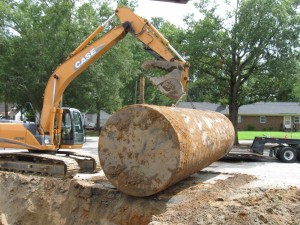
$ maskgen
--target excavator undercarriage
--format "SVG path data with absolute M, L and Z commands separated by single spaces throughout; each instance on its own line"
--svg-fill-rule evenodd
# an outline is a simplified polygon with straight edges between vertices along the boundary
M 0 170 L 5 171 L 9 171 L 21 173 L 32 174 L 55 177 L 58 178 L 71 178 L 78 173 L 92 173 L 100 171 L 100 166 L 98 161 L 98 157 L 93 156 L 88 154 L 84 152 L 81 153 L 77 151 L 76 152 L 64 151 L 55 152 L 51 153 L 47 152 L 42 154 L 23 151 L 25 152 L 0 153 Z

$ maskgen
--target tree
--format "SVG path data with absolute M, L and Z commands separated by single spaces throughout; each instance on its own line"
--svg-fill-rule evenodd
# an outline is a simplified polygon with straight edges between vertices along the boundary
M 293 79 L 296 74 L 296 55 L 299 48 L 300 17 L 296 10 L 299 5 L 299 1 L 295 0 L 285 0 L 279 1 L 267 0 L 263 1 L 259 0 L 237 0 L 234 9 L 230 10 L 224 18 L 217 14 L 217 6 L 212 7 L 205 1 L 200 1 L 197 6 L 204 15 L 204 19 L 198 21 L 188 20 L 190 27 L 187 33 L 188 43 L 186 47 L 190 57 L 191 67 L 191 85 L 190 94 L 193 100 L 206 100 L 223 103 L 229 105 L 229 117 L 233 124 L 237 135 L 237 126 L 238 110 L 239 106 L 252 102 L 263 100 L 278 100 L 287 87 L 291 90 Z M 236 144 L 238 139 L 236 134 Z
M 298 75 L 295 81 L 294 82 L 295 84 L 292 91 L 292 96 L 296 102 L 297 101 L 300 102 L 300 56 L 298 59 Z
M 10 101 L 24 107 L 29 101 L 37 111 L 41 111 L 43 100 L 43 93 L 49 77 L 58 65 L 63 62 L 66 58 L 92 31 L 113 14 L 114 10 L 111 6 L 111 1 L 104 1 L 100 4 L 96 1 L 91 2 L 76 6 L 73 0 L 53 1 L 28 1 L 5 1 L 5 8 L 1 5 L 0 9 L 2 13 L 0 19 L 3 33 L 7 35 L 10 42 L 9 46 L 5 45 L 6 55 L 6 59 L 1 66 L 2 73 L 0 78 L 5 86 L 11 87 L 9 90 L 4 88 L 6 94 L 11 97 Z M 95 63 L 95 66 L 82 73 L 78 78 L 73 81 L 65 93 L 63 102 L 67 105 L 77 107 L 81 110 L 92 109 L 95 105 L 95 93 L 97 93 L 98 99 L 105 94 L 109 96 L 114 96 L 117 100 L 106 104 L 102 103 L 101 105 L 110 110 L 120 107 L 121 99 L 118 92 L 114 88 L 121 89 L 120 80 L 125 80 L 130 77 L 132 72 L 130 59 L 132 52 L 127 44 L 126 49 L 119 47 L 121 54 L 114 50 L 103 57 Z M 114 73 L 119 76 L 112 75 L 112 69 L 122 69 L 118 64 L 126 64 L 127 70 L 127 75 L 119 71 Z M 106 28 L 103 33 L 112 28 L 113 23 Z M 123 5 L 129 1 L 121 1 Z M 101 88 L 106 86 L 110 87 L 109 89 Z M 108 57 L 111 60 L 104 60 Z M 126 53 L 128 57 L 125 59 Z
M 43 94 L 49 77 L 59 64 L 63 63 L 70 53 L 89 35 L 114 12 L 116 6 L 112 6 L 113 1 L 90 1 L 79 4 L 72 0 L 41 0 L 31 1 L 5 0 L 0 6 L 0 16 L 1 34 L 4 34 L 9 45 L 4 44 L 5 56 L 0 56 L 3 60 L 0 68 L 1 84 L 6 86 L 2 89 L 10 101 L 16 103 L 21 108 L 27 107 L 29 102 L 38 111 L 42 110 Z M 113 111 L 125 104 L 132 104 L 134 97 L 134 87 L 142 72 L 140 67 L 145 60 L 151 58 L 148 53 L 144 51 L 141 43 L 129 34 L 123 40 L 111 49 L 70 84 L 63 96 L 63 105 L 75 107 L 83 111 L 98 112 L 102 109 L 109 111 Z M 150 84 L 147 90 L 148 103 L 160 104 L 170 101 L 162 95 Z M 177 38 L 178 29 L 164 21 L 160 21 L 159 25 L 165 30 L 173 44 Z M 137 1 L 119 0 L 119 4 L 134 8 Z M 109 31 L 119 22 L 112 20 L 98 37 Z
M 1 76 L 6 86 L 5 90 L 11 101 L 25 107 L 28 101 L 32 104 L 37 111 L 41 111 L 44 89 L 49 77 L 54 69 L 62 62 L 69 51 L 72 41 L 73 36 L 71 34 L 73 29 L 71 25 L 72 11 L 75 3 L 71 0 L 57 1 L 28 1 L 8 1 L 7 6 L 10 8 L 4 12 L 5 24 L 6 30 L 5 34 L 9 40 L 9 45 L 5 46 L 7 54 L 3 65 L 6 77 Z
M 97 113 L 97 128 L 100 129 L 100 110 L 104 110 L 110 112 L 114 111 L 119 108 L 125 103 L 129 101 L 128 91 L 125 88 L 134 78 L 138 76 L 139 71 L 136 66 L 137 62 L 134 58 L 133 50 L 136 45 L 129 35 L 114 46 L 111 49 L 92 65 L 78 78 L 71 84 L 69 89 L 65 92 L 66 99 L 65 103 L 69 105 L 75 106 L 80 109 L 93 113 Z M 83 27 L 87 36 L 97 27 L 99 26 L 99 21 L 104 21 L 113 14 L 113 10 L 108 3 L 104 3 L 99 6 L 99 8 L 95 9 L 95 5 L 87 4 L 82 5 L 78 13 L 78 24 L 84 24 L 84 21 L 88 21 L 92 24 Z M 118 21 L 112 21 L 105 29 L 103 33 L 99 34 L 99 37 L 108 32 L 120 22 Z M 128 1 L 120 1 L 123 5 L 129 4 Z M 78 98 L 82 99 L 84 101 L 78 101 Z
M 9 10 L 9 5 L 7 1 L 1 1 L 0 4 L 0 63 L 0 100 L 5 103 L 5 118 L 8 118 L 8 109 L 7 104 L 9 101 L 9 96 L 6 90 L 9 88 L 6 84 L 5 82 L 8 78 L 8 75 L 6 74 L 5 67 L 6 58 L 11 54 L 8 47 L 10 45 L 10 41 L 7 34 L 9 31 L 7 28 L 7 21 L 5 17 L 5 14 L 7 14 Z

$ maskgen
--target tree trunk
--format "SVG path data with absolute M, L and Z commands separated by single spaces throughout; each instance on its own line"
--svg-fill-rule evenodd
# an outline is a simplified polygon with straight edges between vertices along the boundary
M 239 108 L 238 99 L 238 91 L 240 87 L 241 81 L 240 59 L 238 55 L 237 50 L 235 43 L 237 42 L 236 32 L 234 28 L 232 37 L 233 39 L 232 52 L 231 57 L 232 55 L 231 72 L 230 76 L 231 78 L 230 83 L 229 104 L 229 118 L 231 121 L 234 127 L 235 133 L 235 139 L 234 143 L 235 145 L 239 145 L 238 136 L 237 124 L 238 120 L 238 106 Z M 238 23 L 238 15 L 236 12 L 235 17 L 235 27 Z M 239 0 L 237 0 L 237 6 L 236 4 L 237 10 L 239 7 Z
M 10 119 L 8 113 L 8 105 L 5 101 L 5 119 Z
M 238 106 L 237 102 L 234 102 L 234 101 L 229 104 L 229 118 L 232 123 L 234 127 L 235 133 L 235 140 L 234 144 L 237 145 L 239 144 L 238 139 L 237 121 L 238 119 Z
M 238 131 L 237 127 L 238 121 L 238 110 L 239 106 L 238 101 L 238 90 L 237 85 L 238 85 L 235 81 L 235 79 L 232 79 L 232 81 L 230 85 L 229 103 L 229 118 L 232 123 L 234 127 L 235 133 L 235 143 L 233 144 L 237 145 L 239 144 L 238 139 Z
M 100 116 L 101 112 L 101 108 L 100 104 L 97 104 L 97 108 L 96 106 L 97 112 L 96 126 L 96 130 L 97 130 L 99 135 L 100 135 L 101 129 L 100 118 L 101 114 Z

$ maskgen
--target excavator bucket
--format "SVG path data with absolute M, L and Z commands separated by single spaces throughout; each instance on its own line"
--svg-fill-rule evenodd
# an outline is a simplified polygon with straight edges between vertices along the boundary
M 182 83 L 182 71 L 183 71 L 182 67 L 179 63 L 175 62 L 161 61 L 148 60 L 143 63 L 142 68 L 146 70 L 153 68 L 156 68 L 164 70 L 170 72 L 164 76 L 160 77 L 155 77 L 147 76 L 148 79 L 156 86 L 157 86 L 160 91 L 167 96 L 174 99 L 179 99 L 184 95 L 186 94 L 185 89 Z

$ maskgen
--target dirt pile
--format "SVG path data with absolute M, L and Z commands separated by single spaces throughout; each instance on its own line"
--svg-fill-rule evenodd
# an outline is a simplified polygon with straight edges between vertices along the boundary
M 256 178 L 246 175 L 230 175 L 226 180 L 218 180 L 214 183 L 206 182 L 220 174 L 215 173 L 201 172 L 183 181 L 156 195 L 145 198 L 131 197 L 118 191 L 102 176 L 93 177 L 88 180 L 65 180 L 17 174 L 6 172 L 0 172 L 0 225 L 55 224 L 55 225 L 64 224 L 143 224 L 159 225 L 166 224 L 294 224 L 300 224 L 300 210 L 299 206 L 300 196 L 300 190 L 296 188 L 280 189 L 245 188 L 247 184 Z

